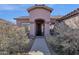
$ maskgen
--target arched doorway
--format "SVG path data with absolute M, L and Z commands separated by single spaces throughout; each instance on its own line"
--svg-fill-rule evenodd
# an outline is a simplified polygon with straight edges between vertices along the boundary
M 39 19 L 35 20 L 36 26 L 35 30 L 36 28 L 35 32 L 36 36 L 44 36 L 44 29 L 45 23 L 44 25 L 44 20 Z

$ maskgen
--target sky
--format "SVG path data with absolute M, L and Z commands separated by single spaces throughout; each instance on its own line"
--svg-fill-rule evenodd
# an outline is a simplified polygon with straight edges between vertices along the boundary
M 10 21 L 11 22 L 15 23 L 17 22 L 13 19 L 21 16 L 29 16 L 29 13 L 27 11 L 28 8 L 34 5 L 32 4 L 0 4 L 0 18 L 6 20 Z M 69 13 L 74 10 L 78 8 L 79 8 L 79 4 L 47 4 L 47 6 L 53 8 L 53 10 L 51 14 L 52 16 L 61 15 L 63 16 L 67 14 L 68 13 Z

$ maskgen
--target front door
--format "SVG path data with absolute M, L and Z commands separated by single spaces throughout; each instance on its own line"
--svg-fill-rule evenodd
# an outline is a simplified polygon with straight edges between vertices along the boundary
M 39 21 L 40 22 L 36 22 L 36 36 L 43 36 L 44 34 L 44 23 Z
M 37 24 L 36 27 L 36 36 L 42 36 L 41 24 Z

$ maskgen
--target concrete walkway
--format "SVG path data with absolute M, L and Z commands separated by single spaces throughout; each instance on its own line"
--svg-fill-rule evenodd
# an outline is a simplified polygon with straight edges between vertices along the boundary
M 40 51 L 44 53 L 46 55 L 50 55 L 50 51 L 49 50 L 46 42 L 44 37 L 36 37 L 36 38 L 32 46 L 31 51 Z

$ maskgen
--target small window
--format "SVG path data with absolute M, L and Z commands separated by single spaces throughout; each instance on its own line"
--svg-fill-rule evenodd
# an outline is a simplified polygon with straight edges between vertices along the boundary
M 30 23 L 22 23 L 22 26 L 30 26 Z
M 30 31 L 30 23 L 23 23 L 20 25 L 25 27 L 27 31 Z

